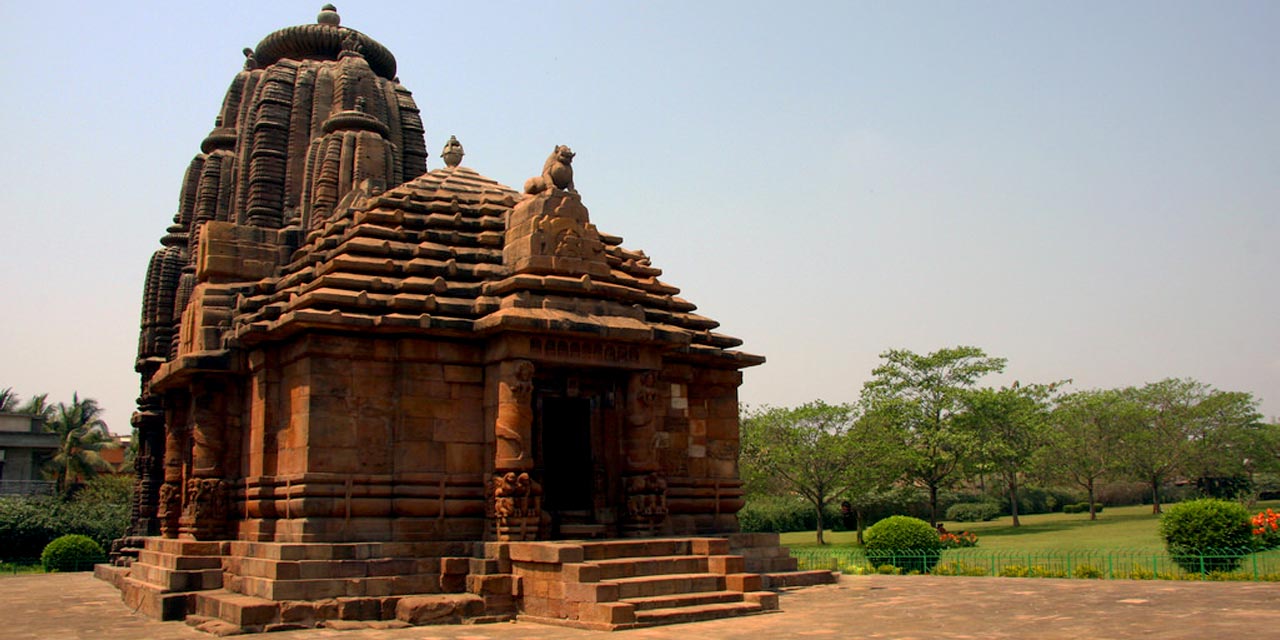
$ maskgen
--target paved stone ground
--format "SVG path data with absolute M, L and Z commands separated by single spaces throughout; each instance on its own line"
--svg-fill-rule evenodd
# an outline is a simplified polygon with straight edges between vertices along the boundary
M 521 623 L 468 626 L 439 626 L 392 630 L 307 630 L 238 637 L 295 640 L 318 638 L 353 640 L 547 640 L 609 637 L 613 640 L 771 640 L 775 638 L 1008 639 L 1130 639 L 1158 637 L 1162 640 L 1193 639 L 1280 639 L 1280 583 L 1206 583 L 1155 581 L 1106 581 L 912 576 L 845 576 L 839 584 L 783 592 L 781 613 L 620 632 L 613 634 Z M 130 612 L 111 585 L 82 573 L 0 577 L 0 639 L 173 640 L 210 640 L 214 637 L 191 629 L 180 622 L 156 622 Z

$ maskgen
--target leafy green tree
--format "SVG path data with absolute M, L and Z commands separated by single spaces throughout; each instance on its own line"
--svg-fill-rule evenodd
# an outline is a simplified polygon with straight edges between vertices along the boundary
M 1099 481 L 1116 473 L 1121 453 L 1119 447 L 1124 434 L 1136 428 L 1142 421 L 1141 407 L 1134 401 L 1132 394 L 1117 390 L 1091 390 L 1068 394 L 1059 398 L 1050 417 L 1049 427 L 1049 454 L 1040 459 L 1047 475 L 1064 479 L 1084 488 L 1088 495 L 1090 519 L 1096 520 L 1096 488 Z
M 1003 371 L 1006 359 L 987 356 L 979 347 L 959 346 L 921 355 L 905 350 L 891 350 L 880 355 L 884 362 L 873 371 L 873 378 L 864 385 L 862 400 L 865 413 L 895 426 L 903 452 L 905 475 L 929 492 L 930 523 L 936 525 L 938 518 L 938 490 L 956 481 L 962 460 L 974 450 L 976 442 L 971 433 L 955 424 L 955 418 L 964 408 L 964 395 L 983 375 Z
M 1013 527 L 1020 526 L 1018 510 L 1018 491 L 1021 479 L 1032 467 L 1034 460 L 1050 443 L 1048 424 L 1051 397 L 1059 383 L 1044 385 L 1039 384 L 1022 386 L 1015 382 L 1013 386 L 998 389 L 984 388 L 972 391 L 964 395 L 965 411 L 955 417 L 957 425 L 975 436 L 974 457 L 989 466 L 1003 481 L 1010 504 Z
M 1250 393 L 1222 391 L 1210 388 L 1196 406 L 1197 419 L 1191 436 L 1192 442 L 1186 473 L 1189 477 L 1204 478 L 1247 478 L 1265 457 L 1264 430 L 1261 414 L 1257 410 L 1258 402 Z
M 59 403 L 53 411 L 51 419 L 45 424 L 45 429 L 59 436 L 58 448 L 47 464 L 45 473 L 57 480 L 59 492 L 65 493 L 71 486 L 73 479 L 89 480 L 96 476 L 98 472 L 107 470 L 110 466 L 100 456 L 99 451 L 119 446 L 109 434 L 106 423 L 101 419 L 103 410 L 93 398 L 81 399 L 74 393 L 71 404 Z
M 762 478 L 770 478 L 780 487 L 805 499 L 816 511 L 816 535 L 818 544 L 824 544 L 824 510 L 849 490 L 855 469 L 862 462 L 857 454 L 856 443 L 850 434 L 855 423 L 856 410 L 850 405 L 829 405 L 821 401 L 815 401 L 793 408 L 764 407 L 747 412 L 741 424 L 741 460 L 745 475 L 758 485 Z
M 1161 513 L 1159 486 L 1179 473 L 1202 477 L 1244 474 L 1248 460 L 1258 455 L 1255 447 L 1259 440 L 1252 436 L 1262 431 L 1256 402 L 1250 394 L 1220 391 L 1193 379 L 1167 379 L 1128 391 L 1142 407 L 1142 423 L 1126 433 L 1121 446 L 1125 468 L 1134 477 L 1148 483 L 1152 491 L 1154 513 Z

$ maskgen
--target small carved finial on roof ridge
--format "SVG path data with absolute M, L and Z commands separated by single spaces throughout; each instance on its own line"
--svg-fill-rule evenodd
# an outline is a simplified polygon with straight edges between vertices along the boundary
M 242 51 L 245 58 L 244 69 L 250 71 L 259 68 L 254 54 L 254 50 L 249 47 L 245 47 Z
M 454 135 L 451 135 L 449 139 L 444 146 L 441 156 L 447 167 L 452 168 L 459 166 L 462 159 L 465 154 L 463 147 Z
M 336 7 L 332 4 L 325 4 L 322 9 L 317 18 L 317 23 L 336 27 L 340 25 L 340 17 L 337 12 Z

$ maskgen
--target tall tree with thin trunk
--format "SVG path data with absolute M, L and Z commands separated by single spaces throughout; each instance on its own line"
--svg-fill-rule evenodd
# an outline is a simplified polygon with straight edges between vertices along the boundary
M 1035 459 L 1049 444 L 1048 419 L 1051 397 L 1060 383 L 1021 385 L 1015 382 L 1013 386 L 998 389 L 986 388 L 971 391 L 964 396 L 965 411 L 954 418 L 958 426 L 974 435 L 976 443 L 973 455 L 996 473 L 1004 483 L 1008 498 L 1014 527 L 1020 526 L 1018 507 L 1018 492 L 1023 476 L 1031 470 Z
M 873 378 L 864 385 L 862 401 L 865 412 L 897 426 L 905 458 L 905 475 L 929 492 L 930 522 L 936 525 L 938 518 L 938 491 L 956 480 L 961 463 L 973 450 L 976 444 L 973 434 L 955 424 L 955 416 L 964 409 L 963 396 L 984 375 L 1003 371 L 1006 359 L 988 356 L 979 347 L 959 346 L 921 355 L 905 350 L 891 350 L 880 355 L 884 362 L 873 371 Z
M 861 462 L 850 434 L 856 418 L 856 410 L 850 405 L 828 405 L 820 400 L 793 408 L 778 408 L 764 407 L 746 412 L 741 423 L 741 461 L 746 477 L 770 477 L 785 489 L 805 499 L 815 509 L 817 542 L 824 545 L 824 512 L 827 506 L 840 499 L 850 489 L 852 472 Z
M 1096 520 L 1096 488 L 1100 481 L 1109 476 L 1117 475 L 1120 453 L 1119 447 L 1122 437 L 1142 422 L 1142 411 L 1130 394 L 1117 390 L 1092 390 L 1072 393 L 1059 398 L 1049 420 L 1050 454 L 1041 458 L 1047 475 L 1067 480 L 1083 488 L 1088 494 L 1090 520 Z
M 1147 483 L 1151 490 L 1154 513 L 1162 513 L 1160 486 L 1184 471 L 1192 456 L 1194 440 L 1203 429 L 1201 412 L 1198 407 L 1212 391 L 1207 385 L 1191 379 L 1167 379 L 1138 388 L 1125 390 L 1140 407 L 1141 421 L 1122 438 L 1123 464 L 1133 478 Z

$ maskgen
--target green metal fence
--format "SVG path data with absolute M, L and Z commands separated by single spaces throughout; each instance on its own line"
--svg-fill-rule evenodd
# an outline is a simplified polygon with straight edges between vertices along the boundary
M 797 559 L 801 570 L 823 569 L 852 574 L 888 573 L 928 573 L 934 575 L 1073 578 L 1082 579 L 1146 579 L 1280 581 L 1280 550 L 1257 552 L 1251 549 L 1217 549 L 1172 555 L 1163 550 L 1139 549 L 1011 551 L 966 548 L 937 551 L 902 550 L 869 552 L 853 547 L 793 548 L 790 554 Z

